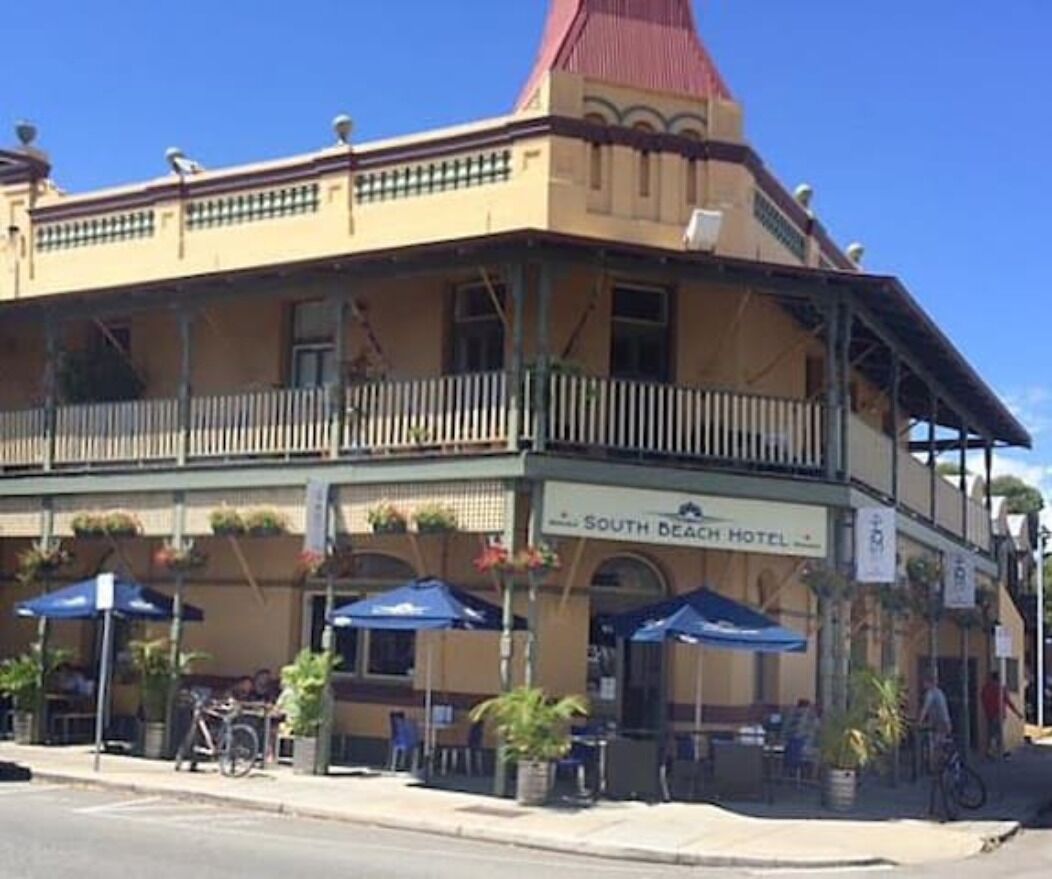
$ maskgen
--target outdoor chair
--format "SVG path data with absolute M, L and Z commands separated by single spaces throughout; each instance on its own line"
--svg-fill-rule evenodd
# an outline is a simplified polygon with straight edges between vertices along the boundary
M 481 720 L 468 726 L 466 741 L 462 744 L 448 744 L 440 746 L 438 754 L 441 774 L 445 775 L 451 771 L 455 773 L 459 772 L 462 762 L 464 771 L 468 775 L 483 774 L 483 752 L 482 748 L 484 729 L 484 724 Z
M 762 746 L 720 741 L 713 744 L 713 784 L 715 796 L 719 799 L 729 800 L 744 799 L 763 799 L 765 787 L 765 754 Z
M 663 779 L 663 792 L 666 800 L 696 801 L 700 796 L 706 765 L 698 749 L 695 734 L 681 733 L 674 736 L 671 759 L 662 768 L 665 775 Z
M 410 720 L 406 718 L 403 712 L 390 712 L 390 732 L 388 768 L 392 771 L 399 771 L 408 760 L 410 770 L 415 772 L 419 764 L 419 750 L 421 742 L 420 736 L 415 724 Z
M 587 795 L 586 768 L 591 756 L 591 747 L 575 740 L 566 756 L 556 761 L 555 766 L 556 779 L 560 773 L 570 772 L 574 775 L 578 794 L 583 797 Z M 582 736 L 588 734 L 590 728 L 583 726 L 578 726 L 571 729 L 571 736 Z
M 787 740 L 782 761 L 782 779 L 794 778 L 798 789 L 800 788 L 805 776 L 811 778 L 815 769 L 815 762 L 812 756 L 808 753 L 807 740 L 800 736 L 792 736 Z

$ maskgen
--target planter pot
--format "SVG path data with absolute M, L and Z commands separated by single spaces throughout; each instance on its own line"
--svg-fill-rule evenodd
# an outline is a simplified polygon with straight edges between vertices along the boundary
M 93 529 L 88 530 L 82 529 L 74 529 L 74 537 L 78 539 L 101 539 L 107 536 L 107 532 Z
M 394 534 L 405 534 L 407 531 L 407 524 L 403 521 L 393 521 L 391 522 L 374 524 L 372 527 L 373 533 L 377 535 Z
M 317 737 L 304 737 L 296 736 L 293 743 L 293 773 L 301 775 L 313 775 L 317 773 L 318 741 Z
M 551 788 L 551 764 L 546 761 L 519 761 L 517 768 L 516 800 L 519 804 L 535 806 L 544 804 L 548 799 Z
M 287 532 L 284 529 L 276 527 L 257 527 L 248 530 L 248 536 L 253 537 L 271 537 L 282 536 Z
M 241 527 L 221 527 L 217 528 L 213 528 L 212 531 L 213 535 L 217 537 L 235 537 L 244 536 L 246 533 L 245 529 Z
M 166 726 L 163 722 L 148 722 L 144 723 L 143 740 L 143 756 L 148 759 L 159 760 L 165 758 L 165 736 Z
M 450 534 L 454 533 L 457 529 L 446 525 L 418 524 L 417 527 L 418 533 L 424 535 L 437 535 Z
M 855 807 L 857 792 L 857 773 L 853 770 L 828 769 L 826 776 L 826 806 L 834 811 L 842 812 L 851 811 Z
M 34 716 L 32 712 L 15 710 L 13 713 L 12 720 L 12 728 L 14 741 L 18 744 L 28 745 L 33 743 L 34 721 Z

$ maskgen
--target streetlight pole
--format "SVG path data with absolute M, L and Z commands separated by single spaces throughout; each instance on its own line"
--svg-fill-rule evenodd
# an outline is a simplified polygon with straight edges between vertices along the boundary
M 1045 688 L 1044 643 L 1044 563 L 1046 544 L 1051 532 L 1043 526 L 1039 528 L 1038 542 L 1037 575 L 1036 579 L 1037 585 L 1036 633 L 1037 637 L 1036 652 L 1036 719 L 1039 730 L 1044 729 L 1044 692 Z

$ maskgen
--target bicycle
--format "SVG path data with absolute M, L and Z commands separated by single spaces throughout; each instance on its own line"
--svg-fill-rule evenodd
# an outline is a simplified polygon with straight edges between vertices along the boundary
M 259 752 L 258 733 L 250 725 L 236 722 L 240 716 L 240 706 L 233 702 L 217 703 L 208 703 L 204 696 L 193 694 L 193 715 L 191 724 L 177 751 L 175 761 L 175 771 L 180 771 L 184 763 L 188 763 L 190 771 L 196 771 L 200 757 L 217 760 L 221 773 L 230 777 L 244 777 L 255 766 Z
M 985 783 L 977 771 L 968 766 L 959 750 L 955 741 L 948 739 L 941 746 L 941 760 L 933 777 L 929 806 L 929 813 L 934 815 L 936 793 L 938 793 L 946 820 L 956 820 L 962 808 L 973 810 L 981 808 L 986 803 L 987 795 Z

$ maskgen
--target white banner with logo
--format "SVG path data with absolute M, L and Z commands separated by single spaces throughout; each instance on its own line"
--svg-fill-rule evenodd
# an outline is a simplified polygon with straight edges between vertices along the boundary
M 964 553 L 950 553 L 945 558 L 943 585 L 944 607 L 948 609 L 971 609 L 975 607 L 976 595 L 976 569 L 974 561 L 970 556 Z
M 305 530 L 304 551 L 322 555 L 326 554 L 328 541 L 328 524 L 330 484 L 326 481 L 311 479 L 306 483 L 305 502 Z
M 582 537 L 627 542 L 716 549 L 824 559 L 827 551 L 827 513 L 825 507 L 562 482 L 546 482 L 544 498 L 544 534 L 552 536 Z
M 894 507 L 863 507 L 856 511 L 855 524 L 855 579 L 861 583 L 895 583 L 897 578 L 896 512 Z
M 995 637 L 994 641 L 995 651 L 995 658 L 1000 659 L 1007 659 L 1013 657 L 1013 646 L 1011 633 L 1006 626 L 1000 625 L 995 626 Z

